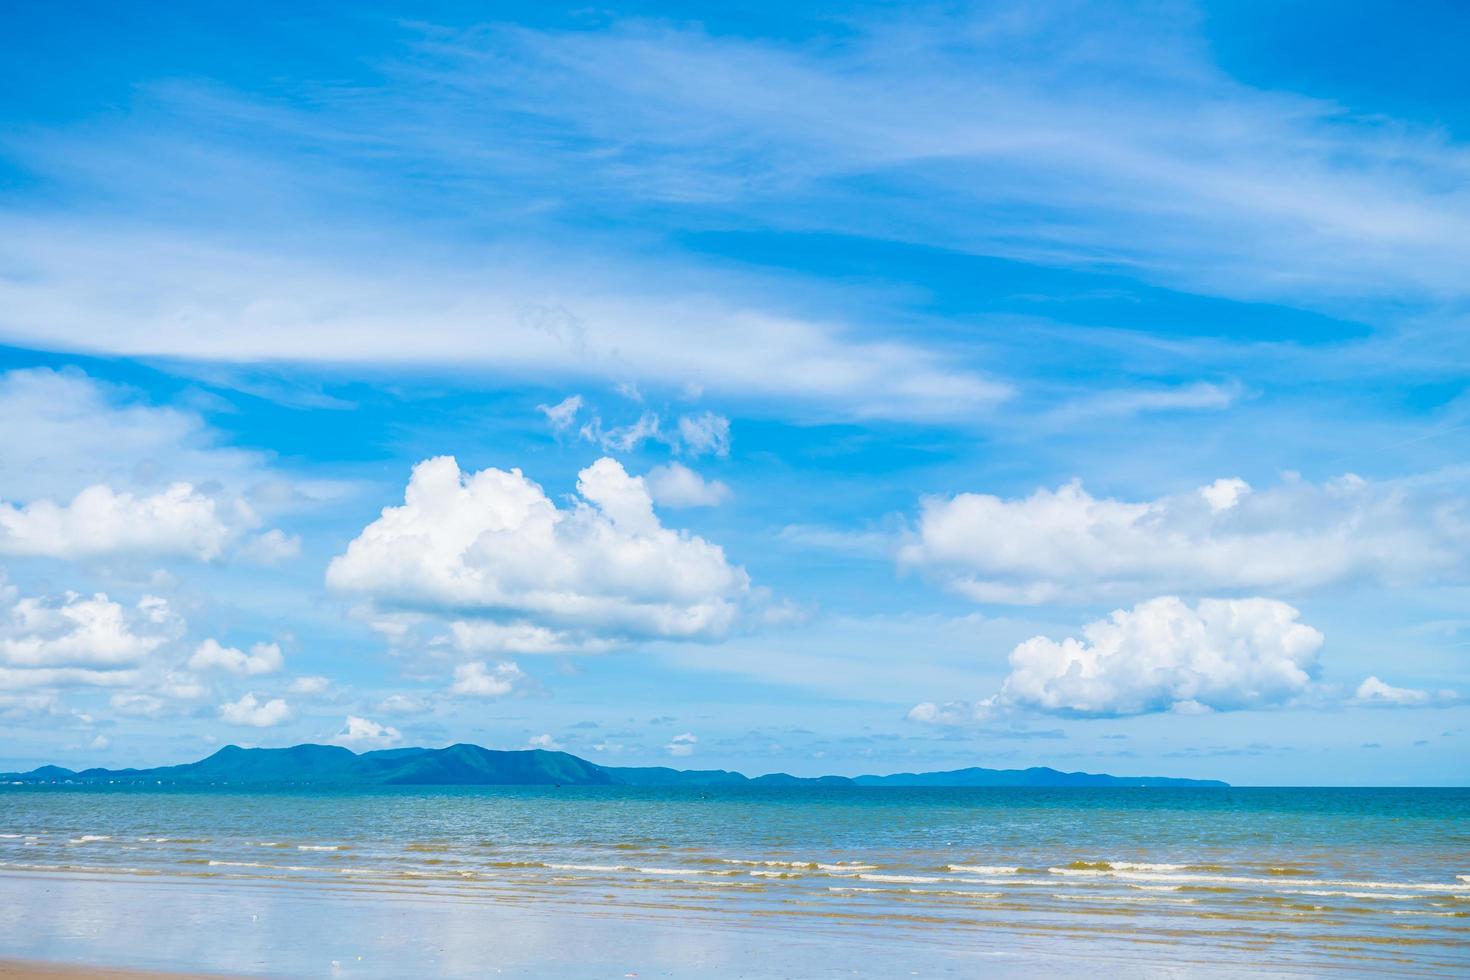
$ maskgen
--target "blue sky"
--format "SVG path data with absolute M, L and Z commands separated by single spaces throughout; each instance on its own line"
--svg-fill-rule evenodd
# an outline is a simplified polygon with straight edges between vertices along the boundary
M 657 5 L 196 5 L 142 10 L 79 2 L 14 11 L 0 51 L 0 569 L 0 764 L 128 765 L 190 760 L 226 743 L 557 745 L 599 762 L 840 773 L 1025 765 L 1278 783 L 1464 784 L 1470 689 L 1467 263 L 1470 259 L 1470 120 L 1457 40 L 1470 29 L 1463 5 L 1338 3 L 817 5 L 694 14 Z

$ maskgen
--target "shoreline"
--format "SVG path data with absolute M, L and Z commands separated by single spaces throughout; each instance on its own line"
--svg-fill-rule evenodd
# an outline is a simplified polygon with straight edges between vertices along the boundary
M 19 959 L 0 958 L 0 980 L 215 980 L 224 975 L 158 970 L 144 970 L 96 965 Z
M 916 933 L 875 938 L 859 925 L 831 919 L 819 931 L 779 916 L 701 915 L 641 907 L 636 900 L 599 907 L 525 907 L 509 901 L 469 902 L 400 892 L 364 894 L 335 889 L 292 889 L 235 882 L 209 884 L 0 874 L 0 949 L 6 952 L 0 980 L 216 980 L 232 976 L 374 980 L 409 976 L 567 978 L 591 976 L 704 977 L 713 980 L 788 980 L 792 977 L 828 978 L 978 975 L 1004 980 L 1042 975 L 1077 980 L 1123 975 L 1162 980 L 1183 975 L 1227 978 L 1298 976 L 1297 968 L 1204 961 L 1185 946 L 1140 957 L 1138 950 L 1105 942 L 1055 944 L 1013 934 L 955 944 Z

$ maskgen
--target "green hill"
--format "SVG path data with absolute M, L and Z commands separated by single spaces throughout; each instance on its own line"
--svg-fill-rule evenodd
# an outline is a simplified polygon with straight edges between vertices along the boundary
M 999 770 L 976 767 L 944 772 L 887 775 L 798 777 L 779 772 L 753 778 L 728 770 L 681 770 L 665 767 L 604 767 L 564 752 L 537 750 L 500 751 L 462 743 L 438 749 L 400 748 L 357 753 L 340 746 L 306 744 L 276 749 L 227 746 L 199 762 L 148 769 L 90 769 L 80 772 L 56 766 L 44 766 L 26 773 L 0 774 L 0 780 L 13 783 L 82 785 L 127 783 L 202 786 L 243 786 L 548 785 L 661 787 L 791 786 L 928 787 L 1122 787 L 1227 786 L 1220 781 L 1060 772 L 1054 769 Z

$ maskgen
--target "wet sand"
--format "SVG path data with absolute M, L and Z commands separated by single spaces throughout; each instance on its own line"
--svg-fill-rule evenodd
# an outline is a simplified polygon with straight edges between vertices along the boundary
M 551 909 L 346 889 L 280 887 L 258 884 L 0 874 L 0 948 L 17 961 L 15 977 L 128 977 L 154 977 L 247 975 L 289 978 L 516 977 L 762 978 L 939 977 L 1056 977 L 1301 976 L 1299 971 L 1249 970 L 1244 964 L 1218 965 L 1160 951 L 1143 963 L 1136 951 L 1099 942 L 1054 944 L 1059 956 L 1040 948 L 1019 949 L 1003 938 L 985 948 L 944 946 L 923 935 L 875 937 L 867 926 L 834 918 L 823 925 L 779 916 L 689 915 L 613 901 L 597 906 Z
M 207 975 L 200 974 L 134 970 L 95 966 L 79 966 L 8 960 L 0 960 L 0 980 L 208 980 Z

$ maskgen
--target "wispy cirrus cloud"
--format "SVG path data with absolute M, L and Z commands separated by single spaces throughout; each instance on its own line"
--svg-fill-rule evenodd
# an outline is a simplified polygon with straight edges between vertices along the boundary
M 1464 296 L 1463 268 L 1470 239 L 1470 200 L 1464 193 L 1470 153 L 1438 131 L 1404 125 L 1321 99 L 1251 88 L 1214 67 L 1189 6 L 1148 9 L 987 3 L 899 19 L 856 19 L 839 39 L 805 46 L 648 22 L 622 22 L 609 30 L 553 32 L 507 27 L 426 34 L 408 77 L 455 93 L 438 111 L 441 120 L 475 106 L 509 104 L 546 122 L 566 161 L 589 165 L 579 188 L 697 206 L 753 209 L 779 223 L 885 236 L 1049 262 L 1121 266 L 1169 283 L 1223 295 L 1304 299 L 1410 291 L 1427 296 Z M 471 153 L 478 140 L 472 127 L 445 151 Z M 843 207 L 878 196 L 884 208 Z

